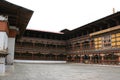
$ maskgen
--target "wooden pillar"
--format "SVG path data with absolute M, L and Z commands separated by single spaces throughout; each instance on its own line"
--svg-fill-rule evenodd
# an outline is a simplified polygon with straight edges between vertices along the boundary
M 120 62 L 120 55 L 119 58 L 118 57 L 119 60 L 119 64 Z
M 83 57 L 82 59 L 83 56 L 81 54 L 80 58 L 81 56 L 80 61 L 80 63 L 83 63 Z
M 102 60 L 101 58 L 101 63 L 104 64 L 104 56 L 105 55 L 101 54 Z
M 72 62 L 76 61 L 75 60 L 75 56 L 73 54 L 72 56 Z
M 92 55 L 88 55 L 90 56 L 90 65 L 92 62 Z

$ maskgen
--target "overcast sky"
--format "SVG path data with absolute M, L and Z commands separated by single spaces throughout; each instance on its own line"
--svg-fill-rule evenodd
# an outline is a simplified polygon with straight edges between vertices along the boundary
M 112 10 L 114 7 L 116 12 L 120 11 L 120 0 L 6 0 L 10 2 L 24 7 L 30 9 L 34 11 L 34 13 L 27 27 L 29 29 L 41 30 L 48 31 L 58 32 L 66 28 L 71 30 L 84 25 L 99 19 L 112 14 L 113 12 Z

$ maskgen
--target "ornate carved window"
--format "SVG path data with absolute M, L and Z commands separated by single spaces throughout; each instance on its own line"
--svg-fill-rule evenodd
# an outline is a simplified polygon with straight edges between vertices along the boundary
M 106 48 L 111 47 L 111 36 L 109 35 L 105 36 L 104 36 L 102 40 L 103 44 L 102 43 L 103 48 Z

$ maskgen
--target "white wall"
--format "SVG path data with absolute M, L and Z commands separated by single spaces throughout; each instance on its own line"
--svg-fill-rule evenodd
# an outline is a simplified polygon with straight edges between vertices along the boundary
M 8 21 L 8 16 L 6 16 L 0 15 L 0 20 L 3 21 Z
M 6 73 L 5 72 L 5 58 L 4 57 L 0 57 L 0 74 Z
M 7 59 L 7 64 L 13 64 L 14 60 L 14 54 L 15 42 L 15 38 L 8 38 L 8 53 L 7 57 L 6 61 Z
M 0 32 L 0 51 L 4 51 L 7 50 L 8 46 L 8 34 L 7 36 L 6 32 Z M 5 72 L 5 57 L 0 57 L 0 74 L 6 73 Z
M 8 37 L 6 33 L 7 32 L 0 32 L 0 50 L 4 50 L 8 48 Z

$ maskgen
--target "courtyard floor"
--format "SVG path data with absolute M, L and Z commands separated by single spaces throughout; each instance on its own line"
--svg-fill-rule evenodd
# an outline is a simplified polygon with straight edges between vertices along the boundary
M 70 64 L 71 63 L 63 64 L 29 64 L 19 63 L 15 63 L 13 66 L 7 65 L 6 69 L 6 73 L 4 75 L 0 75 L 0 80 L 120 80 L 120 66 L 113 65 L 112 67 L 112 65 L 106 66 L 108 65 L 99 65 L 83 64 L 72 63 Z

